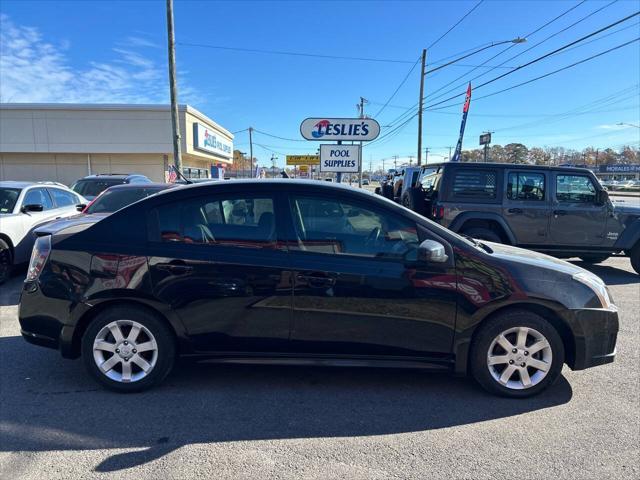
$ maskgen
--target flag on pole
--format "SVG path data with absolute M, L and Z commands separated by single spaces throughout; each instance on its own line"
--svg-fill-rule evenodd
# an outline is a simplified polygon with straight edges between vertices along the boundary
M 471 99 L 472 92 L 471 83 L 469 82 L 466 94 L 465 102 L 463 108 L 463 113 L 460 131 L 459 138 L 457 143 L 455 152 L 451 161 L 454 162 L 459 162 L 460 160 L 463 139 L 465 127 Z
M 175 183 L 177 180 L 177 172 L 175 166 L 171 165 L 169 168 L 168 183 Z

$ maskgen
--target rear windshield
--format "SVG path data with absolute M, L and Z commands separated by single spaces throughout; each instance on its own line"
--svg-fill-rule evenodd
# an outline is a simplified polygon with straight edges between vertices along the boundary
M 85 212 L 89 214 L 98 213 L 110 213 L 121 209 L 133 203 L 163 190 L 158 188 L 144 188 L 134 188 L 107 190 L 90 205 Z
M 0 214 L 6 214 L 13 213 L 14 207 L 22 189 L 6 188 L 0 188 Z
M 80 180 L 73 185 L 71 189 L 85 197 L 95 197 L 111 186 L 122 184 L 125 183 L 121 180 L 117 179 L 88 179 L 84 180 Z

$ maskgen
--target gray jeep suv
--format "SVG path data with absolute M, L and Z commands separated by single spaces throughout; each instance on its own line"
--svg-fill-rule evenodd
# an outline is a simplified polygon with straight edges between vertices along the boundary
M 474 238 L 518 246 L 550 254 L 560 258 L 579 257 L 588 262 L 598 263 L 613 255 L 629 256 L 635 272 L 640 273 L 640 208 L 613 203 L 593 173 L 587 169 L 491 163 L 445 163 L 423 166 L 418 181 L 414 187 L 405 191 L 401 200 L 403 205 L 435 221 L 452 230 Z

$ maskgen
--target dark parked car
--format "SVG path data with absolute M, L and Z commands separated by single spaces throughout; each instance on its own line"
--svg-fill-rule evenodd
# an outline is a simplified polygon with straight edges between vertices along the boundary
M 88 200 L 92 200 L 109 187 L 122 184 L 143 184 L 152 183 L 150 179 L 143 175 L 139 174 L 97 174 L 95 175 L 90 175 L 79 180 L 72 185 L 71 189 L 78 193 Z
M 83 223 L 95 223 L 108 215 L 144 198 L 164 190 L 178 186 L 177 184 L 152 183 L 145 183 L 143 184 L 123 184 L 110 187 L 104 191 L 87 204 L 81 204 L 77 205 L 77 209 L 80 213 L 67 218 L 53 221 L 45 224 L 37 228 L 34 232 L 36 236 L 46 235 L 69 227 Z
M 635 271 L 640 273 L 640 208 L 610 202 L 608 195 L 592 172 L 583 168 L 553 167 L 491 163 L 446 163 L 423 166 L 418 184 L 403 194 L 401 201 L 404 206 L 424 215 L 450 229 L 475 238 L 523 247 L 563 258 L 578 257 L 589 263 L 599 263 L 614 255 L 628 256 Z
M 469 373 L 490 392 L 520 398 L 539 393 L 556 380 L 565 362 L 575 371 L 614 361 L 619 314 L 602 280 L 579 267 L 551 257 L 500 244 L 472 242 L 376 194 L 324 182 L 285 180 L 238 181 L 192 185 L 159 193 L 119 211 L 97 223 L 71 226 L 38 238 L 22 294 L 19 315 L 23 337 L 31 343 L 56 348 L 67 358 L 81 357 L 91 375 L 108 388 L 123 391 L 142 390 L 162 381 L 171 369 L 177 354 L 210 361 L 361 366 L 387 366 L 429 368 L 461 374 Z

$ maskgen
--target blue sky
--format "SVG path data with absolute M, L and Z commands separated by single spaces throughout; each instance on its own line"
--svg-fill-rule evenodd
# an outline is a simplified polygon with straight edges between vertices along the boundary
M 389 99 L 425 48 L 431 45 L 479 1 L 421 2 L 224 2 L 175 0 L 176 31 L 180 102 L 191 104 L 233 132 L 250 127 L 285 138 L 300 140 L 299 124 L 306 116 L 355 116 L 360 95 L 370 100 L 364 112 L 374 117 L 388 100 L 390 104 L 376 116 L 388 137 L 364 148 L 363 160 L 379 165 L 382 158 L 415 156 L 417 121 L 410 110 L 418 101 L 419 66 L 415 67 L 393 99 Z M 1 0 L 0 94 L 2 102 L 102 102 L 168 103 L 165 1 L 57 1 Z M 624 144 L 640 145 L 640 129 L 616 125 L 620 122 L 640 124 L 640 46 L 637 42 L 547 78 L 483 99 L 479 97 L 537 77 L 640 37 L 638 16 L 576 46 L 474 91 L 463 147 L 476 148 L 481 131 L 492 130 L 495 144 L 518 142 L 531 146 L 618 148 Z M 526 44 L 496 46 L 425 77 L 426 107 L 423 145 L 430 148 L 430 160 L 439 161 L 457 141 L 463 96 L 440 105 L 434 104 L 465 90 L 465 81 L 484 73 L 471 83 L 476 86 L 639 10 L 639 1 L 484 1 L 451 32 L 429 49 L 427 57 L 428 69 L 438 65 L 438 61 L 490 43 L 527 35 L 575 6 L 570 12 L 529 36 Z M 279 139 L 256 133 L 256 157 L 265 162 L 273 152 L 281 154 L 315 152 L 316 143 Z M 380 62 L 257 53 L 190 46 L 186 44 L 395 60 Z M 236 135 L 235 148 L 248 151 L 246 131 Z M 410 121 L 394 131 L 406 118 Z

